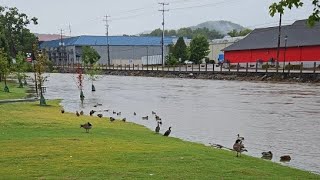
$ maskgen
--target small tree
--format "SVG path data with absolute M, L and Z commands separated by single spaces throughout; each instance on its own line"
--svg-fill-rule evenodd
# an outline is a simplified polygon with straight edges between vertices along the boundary
M 44 97 L 43 94 L 42 86 L 44 82 L 47 79 L 43 75 L 46 69 L 46 64 L 48 60 L 48 58 L 45 52 L 37 50 L 36 45 L 34 45 L 34 52 L 35 62 L 34 60 L 35 66 L 35 71 L 38 83 L 38 87 L 40 91 L 40 104 L 41 106 L 46 105 L 46 102 Z
M 98 77 L 97 75 L 101 74 L 101 72 L 99 68 L 99 65 L 98 64 L 94 64 L 91 68 L 87 70 L 87 74 L 89 75 L 89 80 L 91 81 L 92 85 L 92 91 L 96 91 L 95 87 L 93 83 Z
M 5 83 L 4 92 L 10 92 L 9 89 L 9 87 L 7 85 L 7 77 L 10 73 L 10 69 L 8 60 L 8 56 L 7 55 L 1 47 L 0 50 L 0 76 L 3 76 L 4 82 Z
M 165 60 L 166 65 L 175 65 L 179 63 L 178 61 L 173 54 L 170 53 L 170 54 L 166 56 L 166 62 Z
M 201 63 L 202 59 L 206 57 L 209 53 L 209 43 L 205 37 L 203 36 L 198 36 L 194 38 L 193 38 L 190 44 L 190 60 L 196 64 L 197 64 Z
M 28 65 L 26 61 L 25 60 L 26 57 L 25 56 L 22 52 L 19 52 L 16 57 L 16 64 L 14 66 L 15 73 L 19 83 L 19 88 L 23 88 L 23 80 L 26 76 L 25 72 L 27 71 Z
M 173 49 L 173 53 L 172 51 L 173 56 L 177 59 L 180 59 L 180 63 L 182 63 L 186 60 L 188 59 L 188 54 L 187 47 L 184 41 L 183 37 L 179 37 L 179 38 Z
M 97 69 L 95 68 L 97 61 L 101 58 L 97 51 L 91 47 L 87 46 L 84 46 L 82 49 L 82 60 L 85 65 L 85 67 L 87 67 L 86 71 L 90 78 L 92 82 L 92 91 L 95 91 L 95 86 L 94 88 L 93 81 L 94 81 L 98 71 L 96 71 Z

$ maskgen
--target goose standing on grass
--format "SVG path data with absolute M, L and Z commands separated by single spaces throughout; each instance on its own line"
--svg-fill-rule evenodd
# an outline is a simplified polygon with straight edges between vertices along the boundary
M 238 133 L 237 135 L 237 139 L 243 141 L 244 141 L 244 137 L 241 137 Z
M 79 118 L 80 115 L 78 111 L 76 111 L 76 116 L 78 116 Z
M 240 157 L 238 156 L 239 154 L 241 158 L 241 153 L 245 151 L 247 151 L 242 143 L 243 142 L 239 139 L 237 139 L 233 146 L 233 151 L 234 149 L 237 153 L 237 157 Z
M 115 118 L 111 117 L 110 118 L 110 122 L 116 121 L 115 120 Z
M 91 110 L 89 114 L 90 114 L 91 117 L 96 111 L 92 110 Z
M 61 109 L 61 110 L 62 115 L 65 111 L 64 109 Z
M 89 133 L 89 131 L 92 127 L 92 125 L 89 121 L 88 123 L 81 125 L 80 124 L 80 128 L 84 128 L 86 131 L 86 133 Z
M 171 132 L 171 127 L 169 127 L 169 128 L 164 134 L 164 136 L 169 136 Z
M 80 115 L 84 115 L 84 113 L 81 109 L 80 114 Z
M 160 123 L 158 121 L 157 126 L 155 129 L 155 132 L 158 133 L 160 132 Z
M 104 116 L 101 114 L 97 114 L 98 117 L 101 118 Z
M 122 121 L 125 122 L 126 122 L 126 118 L 123 118 Z

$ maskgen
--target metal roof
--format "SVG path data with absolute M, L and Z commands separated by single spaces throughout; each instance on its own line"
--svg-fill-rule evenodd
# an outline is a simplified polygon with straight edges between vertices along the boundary
M 294 47 L 307 46 L 320 45 L 320 23 L 316 24 L 314 27 L 310 27 L 306 24 L 306 20 L 300 20 L 295 22 L 291 25 L 282 26 L 281 33 L 281 40 L 280 47 L 285 47 L 285 36 L 287 36 L 287 47 Z M 223 49 L 223 51 L 243 50 L 254 49 L 277 48 L 278 40 L 278 27 L 271 27 L 267 28 L 262 28 L 253 30 L 252 32 L 243 39 Z
M 112 46 L 160 46 L 161 44 L 161 37 L 151 37 L 129 36 L 109 36 L 109 45 Z M 80 36 L 62 39 L 62 43 L 63 42 L 65 46 L 106 46 L 107 44 L 107 37 L 105 36 L 92 36 L 82 35 L 84 36 Z M 50 48 L 59 47 L 59 42 L 60 44 L 61 40 L 55 40 L 51 41 L 44 42 L 39 46 L 42 48 Z M 173 38 L 169 37 L 165 37 L 164 40 L 164 44 L 166 45 L 173 44 Z

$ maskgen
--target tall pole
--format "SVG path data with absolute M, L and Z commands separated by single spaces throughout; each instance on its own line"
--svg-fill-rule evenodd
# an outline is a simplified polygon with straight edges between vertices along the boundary
M 107 44 L 107 63 L 109 67 L 111 63 L 110 58 L 110 53 L 109 38 L 109 27 L 108 18 L 111 17 L 106 14 L 105 19 L 106 20 L 104 20 L 106 24 L 105 23 L 106 30 Z
M 280 13 L 279 25 L 278 36 L 277 52 L 277 63 L 278 61 L 277 66 L 279 63 L 280 49 L 280 45 L 281 33 L 281 29 L 282 17 L 282 13 Z
M 285 70 L 285 66 L 286 54 L 287 44 L 287 40 L 288 36 L 286 34 L 285 39 L 285 44 L 284 55 L 283 68 L 283 74 Z M 289 66 L 289 68 L 290 68 L 290 67 Z
M 62 60 L 62 64 L 64 69 L 64 57 L 63 59 L 64 55 L 64 51 L 63 46 L 64 48 L 63 37 L 63 29 L 60 29 L 60 44 L 59 42 L 60 48 L 60 64 L 61 66 L 61 62 Z
M 161 5 L 162 5 L 162 9 L 158 11 L 162 11 L 163 20 L 162 23 L 162 35 L 161 44 L 162 48 L 161 46 L 162 52 L 162 57 L 161 55 L 162 59 L 162 65 L 163 67 L 165 62 L 164 59 L 164 36 L 165 26 L 164 28 L 165 23 L 165 19 L 164 15 L 165 17 L 165 12 L 170 10 L 166 10 L 165 7 L 167 5 L 169 5 L 169 3 L 165 3 L 163 2 L 161 3 L 157 3 Z

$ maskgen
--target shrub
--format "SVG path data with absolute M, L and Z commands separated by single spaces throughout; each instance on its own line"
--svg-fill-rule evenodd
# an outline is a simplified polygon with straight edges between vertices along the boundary
M 285 69 L 287 70 L 291 69 L 289 70 L 300 70 L 301 66 L 301 64 L 289 64 L 285 66 Z

